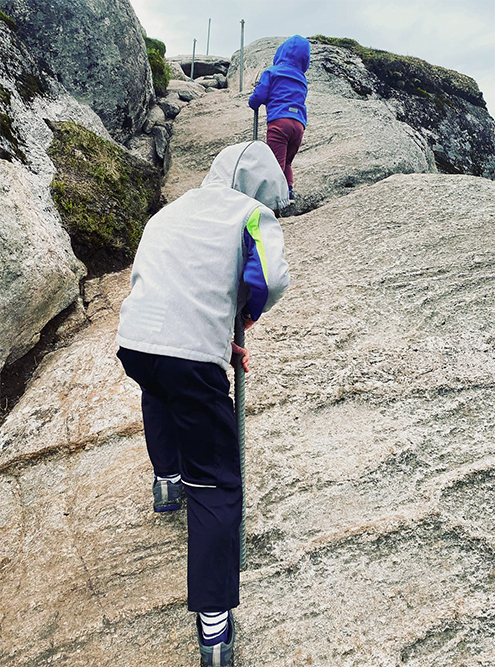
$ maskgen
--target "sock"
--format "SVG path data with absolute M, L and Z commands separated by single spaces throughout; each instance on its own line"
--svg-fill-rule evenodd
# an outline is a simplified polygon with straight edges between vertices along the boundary
M 221 642 L 227 643 L 228 627 L 228 611 L 223 612 L 202 612 L 199 614 L 202 628 L 203 640 L 205 646 L 212 646 L 220 643 Z
M 175 484 L 181 480 L 181 475 L 179 474 L 172 474 L 174 475 L 160 476 L 156 476 L 155 474 L 155 478 L 158 480 L 164 481 L 168 481 Z

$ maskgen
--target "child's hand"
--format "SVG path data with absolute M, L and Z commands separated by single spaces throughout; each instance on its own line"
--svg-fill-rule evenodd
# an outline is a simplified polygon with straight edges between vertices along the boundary
M 230 363 L 234 367 L 234 355 L 237 354 L 242 355 L 241 363 L 243 369 L 246 373 L 249 371 L 250 355 L 249 350 L 245 348 L 239 347 L 236 343 L 232 342 L 232 355 Z

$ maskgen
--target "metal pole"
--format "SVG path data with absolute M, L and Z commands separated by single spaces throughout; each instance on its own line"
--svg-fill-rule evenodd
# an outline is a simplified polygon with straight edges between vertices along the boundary
M 240 529 L 240 570 L 246 569 L 246 515 L 245 472 L 245 375 L 242 365 L 241 355 L 236 355 L 234 370 L 235 370 L 234 391 L 235 410 L 239 445 L 243 500 L 242 505 L 242 517 Z M 241 312 L 236 317 L 234 331 L 234 342 L 243 349 L 245 342 L 245 334 L 244 321 Z M 255 110 L 254 115 L 253 136 L 253 140 L 257 140 L 258 136 L 258 110 Z
M 243 18 L 240 22 L 241 24 L 241 35 L 240 58 L 240 83 L 239 81 L 240 89 L 241 93 L 243 89 L 243 80 L 244 58 L 244 26 L 245 22 Z
M 193 80 L 194 80 L 194 70 L 195 52 L 197 39 L 193 39 L 193 48 L 192 57 L 191 70 L 190 79 Z
M 209 55 L 209 49 L 210 37 L 211 21 L 211 17 L 209 20 L 208 27 L 207 46 L 206 51 L 206 55 Z
M 246 569 L 246 528 L 245 523 L 246 519 L 245 480 L 245 382 L 244 371 L 242 367 L 242 359 L 241 355 L 236 355 L 235 364 L 235 410 L 238 435 L 243 498 L 242 505 L 242 517 L 240 529 L 240 570 Z M 238 345 L 243 348 L 245 344 L 245 334 L 243 318 L 240 312 L 236 317 L 235 321 L 234 336 L 234 342 Z

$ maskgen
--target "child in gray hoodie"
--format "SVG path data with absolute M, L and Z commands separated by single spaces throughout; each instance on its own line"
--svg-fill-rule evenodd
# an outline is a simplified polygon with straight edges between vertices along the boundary
M 146 443 L 155 474 L 153 487 L 155 511 L 179 510 L 183 493 L 188 499 L 188 609 L 197 612 L 198 641 L 204 665 L 231 665 L 235 630 L 231 609 L 239 604 L 239 532 L 242 510 L 242 485 L 235 417 L 226 372 L 232 356 L 232 339 L 235 316 L 241 309 L 248 327 L 281 298 L 289 283 L 282 231 L 274 211 L 288 205 L 287 181 L 269 146 L 257 140 L 225 148 L 217 157 L 200 188 L 191 190 L 159 212 L 148 221 L 137 251 L 131 277 L 131 293 L 122 304 L 117 340 L 120 346 L 118 354 L 128 375 L 140 383 Z M 244 370 L 249 366 L 248 352 L 242 349 Z

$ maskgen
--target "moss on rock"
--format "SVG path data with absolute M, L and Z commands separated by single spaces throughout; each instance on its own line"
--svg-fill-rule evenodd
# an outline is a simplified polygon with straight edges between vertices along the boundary
M 485 108 L 486 104 L 476 82 L 472 78 L 452 70 L 433 65 L 416 57 L 398 55 L 385 51 L 364 47 L 355 40 L 348 38 L 335 38 L 317 35 L 311 39 L 321 43 L 348 49 L 360 57 L 367 69 L 372 72 L 381 80 L 392 88 L 411 94 L 426 98 L 431 98 L 432 103 L 436 103 L 437 98 L 444 104 L 449 95 L 459 97 L 474 105 Z
M 70 236 L 75 254 L 87 266 L 90 277 L 119 269 L 131 263 L 147 219 L 160 208 L 160 171 L 133 157 L 114 144 L 99 137 L 83 127 L 71 122 L 50 123 L 55 136 L 48 152 L 57 169 L 51 184 L 51 191 L 64 225 Z
M 169 65 L 165 59 L 165 46 L 163 43 L 156 39 L 145 37 L 145 41 L 148 58 L 152 74 L 154 88 L 157 96 L 162 96 L 164 95 L 171 78 L 171 70 Z

